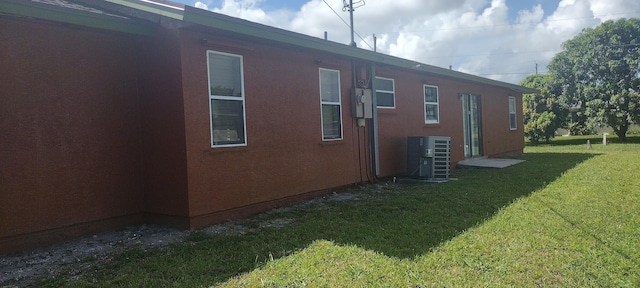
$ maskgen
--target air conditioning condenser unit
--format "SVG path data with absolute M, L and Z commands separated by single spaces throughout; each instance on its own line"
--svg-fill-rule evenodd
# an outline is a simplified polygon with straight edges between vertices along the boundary
M 448 179 L 450 175 L 450 137 L 440 136 L 421 136 L 417 137 L 408 137 L 407 142 L 407 173 L 409 177 L 428 179 Z

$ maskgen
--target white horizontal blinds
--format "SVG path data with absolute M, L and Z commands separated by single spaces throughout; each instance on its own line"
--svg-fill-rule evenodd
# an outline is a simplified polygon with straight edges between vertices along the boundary
M 213 145 L 238 144 L 244 143 L 244 131 L 243 110 L 242 101 L 222 100 L 212 99 L 211 102 L 213 134 Z
M 320 72 L 321 98 L 323 102 L 330 103 L 339 103 L 340 94 L 339 91 L 339 80 L 338 75 L 339 75 L 338 71 L 328 70 L 321 69 Z
M 437 103 L 438 101 L 438 94 L 437 87 L 433 86 L 424 86 L 425 90 L 425 98 L 424 98 L 426 103 Z
M 338 140 L 342 139 L 342 127 L 340 86 L 339 71 L 324 69 L 319 69 L 320 79 L 321 111 L 323 140 Z
M 425 124 L 432 124 L 439 123 L 439 104 L 438 87 L 432 86 L 424 85 L 424 94 Z
M 233 146 L 241 146 L 246 145 L 246 122 L 244 100 L 242 60 L 242 56 L 210 51 L 207 53 L 208 59 L 209 87 L 210 110 L 211 142 L 212 147 Z
M 517 129 L 517 125 L 516 118 L 517 120 L 516 113 L 516 101 L 515 97 L 511 96 L 509 96 L 509 112 L 510 128 L 511 130 L 515 130 Z
M 213 53 L 209 53 L 209 67 L 214 69 L 210 69 L 209 77 L 210 85 L 210 94 L 217 96 L 225 96 L 242 97 L 242 87 L 241 64 L 240 66 L 241 58 L 227 55 Z
M 377 108 L 395 108 L 395 91 L 394 80 L 386 78 L 376 77 L 376 88 Z

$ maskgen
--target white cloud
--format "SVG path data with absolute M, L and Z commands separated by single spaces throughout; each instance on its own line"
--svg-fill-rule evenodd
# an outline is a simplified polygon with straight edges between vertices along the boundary
M 518 11 L 518 14 L 517 23 L 522 24 L 536 24 L 541 22 L 544 16 L 544 12 L 541 6 L 542 5 L 535 5 L 532 10 L 522 10 Z
M 195 1 L 194 7 L 202 9 L 209 10 L 208 5 L 202 2 L 198 1 L 196 3 Z
M 256 0 L 244 0 L 240 1 L 228 0 L 224 0 L 222 7 L 212 9 L 212 11 L 219 13 L 228 15 L 252 21 L 267 24 L 273 24 L 274 21 L 261 9 L 260 9 L 258 5 L 260 1 Z
M 640 1 L 618 0 L 610 0 L 606 1 L 600 0 L 591 0 L 590 3 L 591 9 L 595 16 L 603 20 L 603 21 L 621 18 L 630 18 L 629 12 L 635 12 L 634 18 L 640 17 L 639 13 L 640 9 Z
M 553 56 L 561 50 L 561 44 L 576 35 L 585 28 L 594 27 L 607 20 L 625 17 L 640 17 L 640 0 L 563 0 L 551 11 L 544 11 L 537 1 L 532 1 L 531 8 L 514 12 L 515 19 L 511 19 L 507 0 L 452 0 L 444 1 L 398 0 L 394 1 L 367 1 L 365 6 L 357 8 L 354 13 L 354 28 L 365 41 L 355 36 L 359 47 L 370 50 L 373 45 L 372 34 L 378 35 L 377 47 L 379 52 L 442 67 L 452 65 L 454 69 L 499 80 L 515 83 L 534 71 L 536 62 L 540 72 L 546 72 L 546 66 Z M 342 10 L 342 1 L 309 0 L 297 11 L 282 10 L 268 11 L 262 8 L 265 0 L 224 0 L 215 8 L 210 0 L 202 0 L 193 4 L 197 7 L 321 38 L 327 30 L 329 40 L 347 44 L 350 40 L 349 28 L 342 21 L 349 22 L 349 13 Z M 339 19 L 336 13 L 344 19 Z

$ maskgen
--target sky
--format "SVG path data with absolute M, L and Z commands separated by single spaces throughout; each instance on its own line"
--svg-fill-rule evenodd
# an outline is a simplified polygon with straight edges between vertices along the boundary
M 373 50 L 375 33 L 378 52 L 436 66 L 447 68 L 484 77 L 516 84 L 526 76 L 538 73 L 547 73 L 547 65 L 555 54 L 562 51 L 562 43 L 578 35 L 583 29 L 596 27 L 604 21 L 625 18 L 640 18 L 640 1 L 636 0 L 432 0 L 353 0 L 355 38 L 356 45 L 363 49 Z M 343 10 L 343 0 L 172 0 L 180 3 L 320 38 L 327 32 L 329 41 L 350 44 L 349 13 Z

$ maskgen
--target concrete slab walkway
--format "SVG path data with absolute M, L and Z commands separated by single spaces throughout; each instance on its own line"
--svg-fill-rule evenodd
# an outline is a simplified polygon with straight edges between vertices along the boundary
M 511 166 L 526 161 L 524 160 L 514 159 L 492 158 L 472 158 L 470 159 L 466 159 L 458 163 L 457 165 L 477 167 L 498 168 L 503 168 Z

